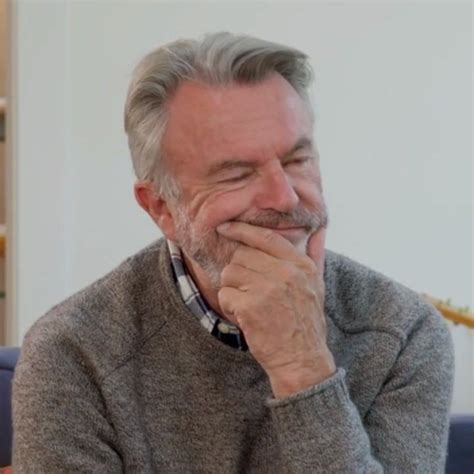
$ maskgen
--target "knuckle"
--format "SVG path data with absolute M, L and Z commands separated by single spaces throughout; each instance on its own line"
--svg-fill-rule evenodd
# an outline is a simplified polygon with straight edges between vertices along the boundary
M 305 273 L 310 276 L 313 277 L 317 275 L 317 267 L 314 261 L 309 257 L 304 257 L 304 258 L 301 263 L 301 267 L 304 272 Z
M 221 287 L 218 291 L 217 296 L 220 303 L 225 302 L 226 300 L 227 294 L 227 290 L 225 287 Z
M 229 298 L 229 290 L 226 288 L 223 288 L 219 289 L 218 294 L 217 293 L 219 303 L 221 306 L 224 313 L 231 313 L 231 315 L 234 311 L 234 306 L 232 300 L 232 298 Z
M 221 285 L 223 285 L 225 286 L 229 281 L 231 270 L 228 265 L 222 270 L 221 275 Z M 221 290 L 222 291 L 223 288 L 220 289 L 219 294 Z

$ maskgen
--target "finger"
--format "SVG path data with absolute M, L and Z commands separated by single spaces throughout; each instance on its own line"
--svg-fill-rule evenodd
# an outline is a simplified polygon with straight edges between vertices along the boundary
M 278 264 L 279 260 L 272 256 L 260 250 L 244 245 L 240 245 L 234 253 L 231 260 L 234 263 L 260 274 L 266 275 L 275 271 L 275 266 Z
M 318 263 L 322 261 L 324 257 L 324 247 L 326 231 L 326 228 L 322 227 L 312 234 L 308 240 L 307 247 L 307 253 L 310 258 L 316 263 Z
M 244 292 L 249 291 L 250 286 L 255 284 L 255 280 L 258 275 L 255 271 L 249 269 L 237 263 L 232 262 L 224 268 L 221 274 L 221 287 L 232 287 L 239 290 Z
M 234 324 L 238 325 L 237 316 L 236 316 L 238 309 L 238 303 L 242 296 L 242 292 L 234 288 L 228 287 L 222 287 L 218 292 L 218 299 L 219 305 L 223 315 L 230 321 Z
M 228 238 L 242 243 L 248 246 L 258 249 L 275 257 L 289 260 L 293 260 L 298 255 L 293 245 L 285 238 L 270 229 L 241 222 L 228 222 L 217 227 L 218 232 Z

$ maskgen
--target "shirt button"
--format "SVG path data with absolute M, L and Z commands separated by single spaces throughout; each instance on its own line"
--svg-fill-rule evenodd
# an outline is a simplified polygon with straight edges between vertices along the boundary
M 218 329 L 221 333 L 226 334 L 230 332 L 229 326 L 222 322 L 218 324 Z

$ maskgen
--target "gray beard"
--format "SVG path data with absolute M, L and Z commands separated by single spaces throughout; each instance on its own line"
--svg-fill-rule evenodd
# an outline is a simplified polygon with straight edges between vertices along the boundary
M 214 290 L 218 291 L 220 287 L 220 277 L 223 270 L 230 262 L 235 251 L 240 244 L 222 236 L 214 229 L 207 229 L 202 232 L 197 232 L 190 220 L 186 208 L 178 207 L 176 226 L 176 243 L 181 249 L 185 256 L 195 261 L 207 275 Z M 311 212 L 303 208 L 298 208 L 293 211 L 285 213 L 274 211 L 260 211 L 256 213 L 245 213 L 232 220 L 234 221 L 245 222 L 253 225 L 265 227 L 275 227 L 279 225 L 299 226 L 304 227 L 307 232 L 307 237 L 297 245 L 297 250 L 302 253 L 306 253 L 306 248 L 310 235 L 321 228 L 328 227 L 328 213 L 324 201 L 322 208 L 316 212 Z

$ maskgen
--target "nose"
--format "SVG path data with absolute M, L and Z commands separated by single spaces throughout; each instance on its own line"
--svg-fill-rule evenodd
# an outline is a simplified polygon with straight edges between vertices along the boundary
M 256 204 L 261 209 L 272 209 L 281 212 L 289 212 L 296 208 L 299 202 L 299 198 L 291 182 L 291 178 L 289 178 L 280 164 L 270 170 L 266 170 L 262 176 L 260 182 L 260 187 Z

